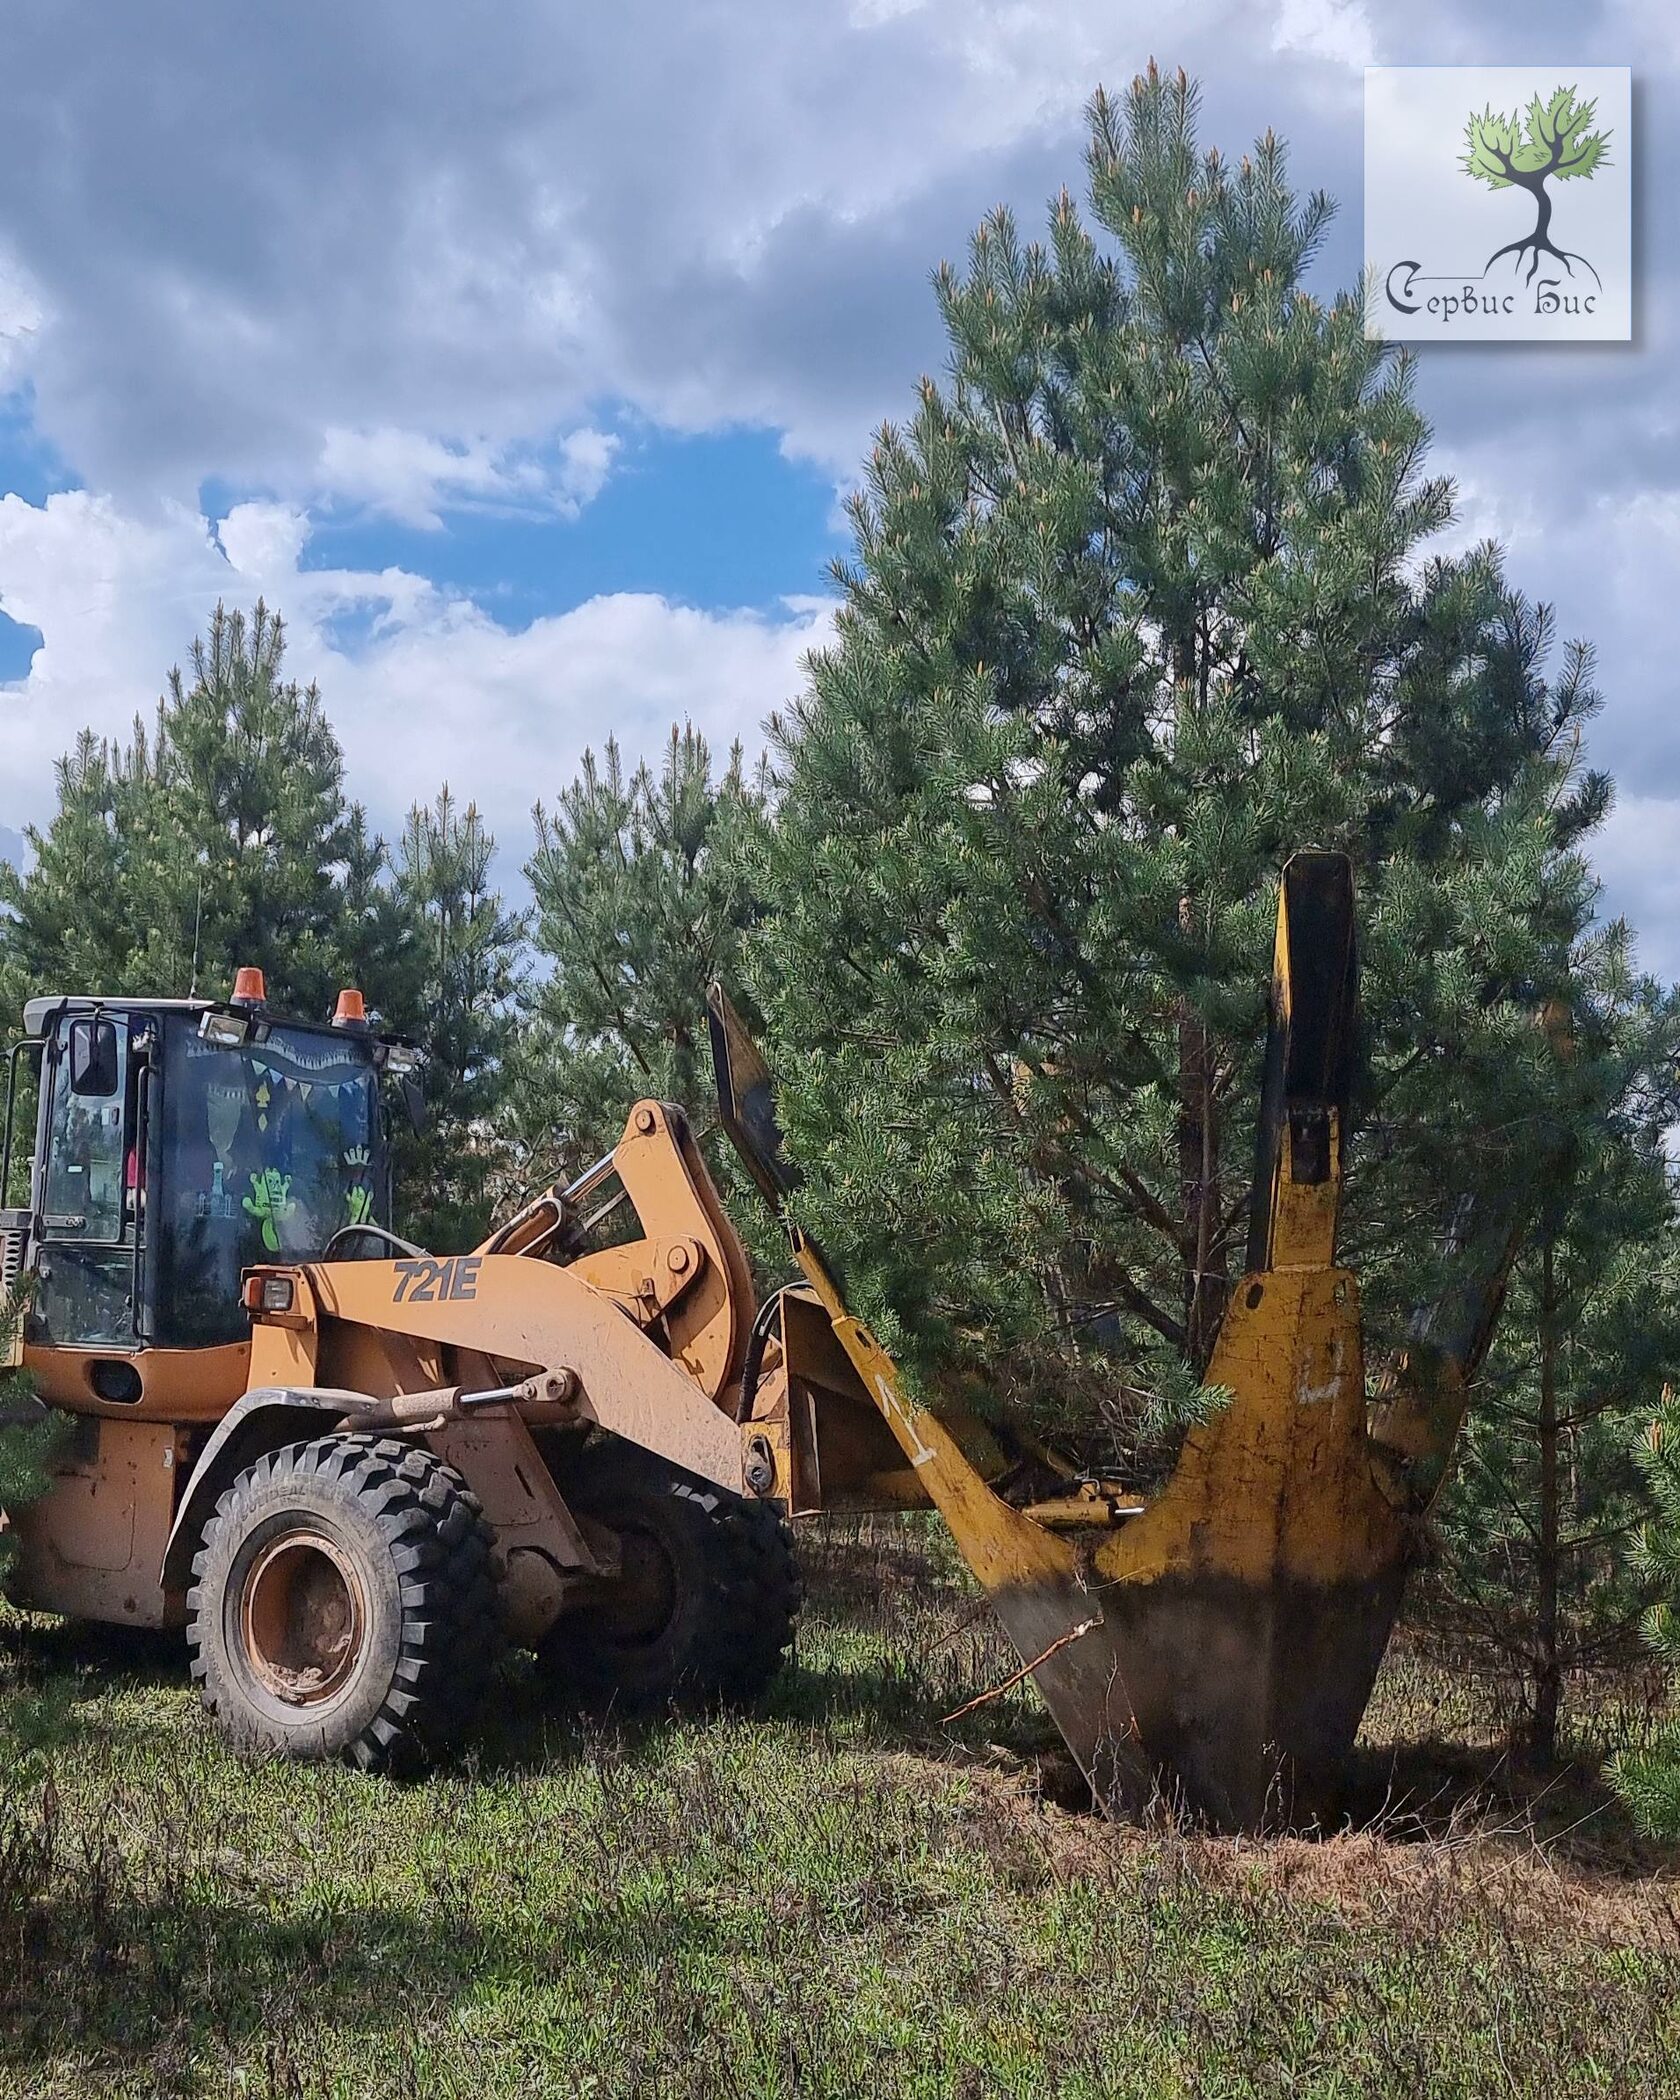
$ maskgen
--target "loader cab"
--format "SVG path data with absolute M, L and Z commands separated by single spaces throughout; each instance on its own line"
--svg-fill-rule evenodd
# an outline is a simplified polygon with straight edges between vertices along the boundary
M 27 1039 L 12 1055 L 5 1145 L 8 1202 L 22 1177 L 13 1155 L 28 1050 L 39 1053 L 39 1084 L 27 1208 L 0 1213 L 0 1251 L 31 1279 L 23 1341 L 27 1360 L 72 1356 L 93 1400 L 116 1404 L 141 1399 L 143 1352 L 220 1350 L 249 1339 L 240 1275 L 254 1263 L 318 1259 L 347 1227 L 377 1225 L 388 1213 L 387 1148 L 379 1079 L 393 1048 L 353 1016 L 319 1025 L 273 1016 L 249 994 L 226 1002 L 71 998 L 31 1000 L 25 1010 Z M 55 1376 L 40 1381 L 48 1395 L 73 1404 L 77 1397 Z

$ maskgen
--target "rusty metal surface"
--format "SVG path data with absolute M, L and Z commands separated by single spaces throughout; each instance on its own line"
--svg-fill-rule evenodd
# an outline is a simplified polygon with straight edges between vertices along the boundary
M 1159 1779 L 1217 1822 L 1246 1826 L 1270 1815 L 1333 1814 L 1333 1783 L 1354 1737 L 1403 1589 L 1409 1530 L 1378 1482 L 1368 1446 L 1357 1288 L 1345 1270 L 1308 1268 L 1251 1275 L 1239 1288 L 1217 1343 L 1208 1381 L 1231 1391 L 1231 1403 L 1189 1433 L 1174 1474 L 1145 1511 L 1095 1546 L 1090 1559 L 1117 1642 L 1138 1736 Z
M 835 1329 L 1004 1626 L 1098 1798 L 1111 1808 L 1134 1808 L 1159 1790 L 1225 1826 L 1335 1812 L 1336 1781 L 1353 1739 L 1403 1591 L 1407 1529 L 1374 1478 L 1366 1445 L 1357 1291 L 1345 1271 L 1307 1270 L 1252 1277 L 1228 1316 L 1209 1378 L 1233 1392 L 1231 1404 L 1191 1432 L 1170 1483 L 1137 1517 L 1060 1534 L 1007 1505 L 981 1480 L 935 1416 L 909 1398 L 890 1359 L 835 1299 Z
M 320 1706 L 336 1696 L 350 1677 L 362 1649 L 367 1608 L 361 1573 L 354 1559 L 328 1531 L 304 1522 L 269 1540 L 246 1570 L 237 1601 L 242 1645 L 251 1671 L 271 1697 L 294 1707 Z
M 1232 1393 L 1231 1402 L 1191 1432 L 1168 1486 L 1128 1521 L 1054 1531 L 1002 1501 L 980 1477 L 936 1415 L 914 1402 L 887 1354 L 849 1313 L 809 1247 L 800 1256 L 833 1318 L 833 1329 L 930 1500 L 938 1507 L 1097 1796 L 1109 1808 L 1134 1808 L 1159 1790 L 1224 1826 L 1334 1813 L 1336 1788 L 1402 1595 L 1408 1530 L 1374 1473 L 1367 1437 L 1357 1287 L 1345 1270 L 1276 1270 L 1245 1280 L 1226 1319 L 1208 1378 Z
M 51 1491 L 16 1517 L 19 1555 L 10 1590 L 20 1603 L 73 1617 L 145 1626 L 180 1623 L 181 1599 L 161 1589 L 158 1578 L 171 1525 L 184 1449 L 183 1437 L 171 1424 L 101 1420 L 87 1423 L 72 1449 L 57 1465 Z

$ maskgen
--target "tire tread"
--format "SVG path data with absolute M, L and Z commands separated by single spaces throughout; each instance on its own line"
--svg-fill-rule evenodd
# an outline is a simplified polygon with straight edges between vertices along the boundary
M 665 1707 L 746 1706 L 760 1697 L 778 1673 L 792 1644 L 802 1596 L 791 1528 L 777 1505 L 740 1497 L 694 1480 L 649 1452 L 625 1444 L 606 1444 L 587 1451 L 561 1490 L 576 1509 L 610 1526 L 617 1510 L 651 1495 L 685 1502 L 691 1515 L 677 1520 L 688 1533 L 688 1566 L 696 1608 L 680 1655 L 672 1655 L 667 1672 L 627 1677 L 618 1651 L 593 1628 L 587 1605 L 562 1617 L 539 1650 L 539 1664 L 557 1688 L 591 1706 L 644 1714 Z

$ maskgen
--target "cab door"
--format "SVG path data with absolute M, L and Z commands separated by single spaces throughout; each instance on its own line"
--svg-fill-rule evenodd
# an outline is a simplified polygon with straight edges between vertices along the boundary
M 45 1063 L 35 1289 L 29 1315 L 29 1341 L 38 1345 L 132 1350 L 140 1345 L 138 1236 L 141 1232 L 144 1173 L 136 1138 L 138 1062 L 126 1016 L 81 1012 L 61 1018 Z

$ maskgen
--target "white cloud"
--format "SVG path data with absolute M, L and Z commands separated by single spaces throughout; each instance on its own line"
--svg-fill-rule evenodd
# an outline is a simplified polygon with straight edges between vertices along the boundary
M 827 635 L 829 602 L 800 600 L 775 613 L 700 611 L 652 594 L 607 594 L 513 631 L 465 599 L 400 568 L 374 572 L 304 568 L 309 522 L 300 509 L 277 504 L 241 504 L 216 526 L 179 507 L 140 517 L 79 491 L 33 506 L 13 495 L 0 502 L 0 608 L 44 634 L 28 678 L 0 688 L 0 828 L 51 815 L 51 763 L 85 723 L 102 735 L 125 736 L 136 713 L 149 713 L 164 678 L 218 598 L 246 606 L 261 593 L 288 618 L 290 674 L 318 680 L 346 753 L 351 788 L 387 831 L 446 777 L 461 797 L 476 797 L 505 849 L 504 878 L 511 880 L 529 844 L 529 807 L 567 782 L 584 747 L 615 735 L 632 758 L 654 749 L 673 720 L 691 719 L 721 749 L 739 735 L 753 749 L 764 717 L 798 687 L 800 655 Z M 342 628 L 354 613 L 354 640 Z
M 368 650 L 348 657 L 331 650 L 316 629 L 297 651 L 298 669 L 315 673 L 335 702 L 354 782 L 372 799 L 375 781 L 382 816 L 430 795 L 445 776 L 461 796 L 475 796 L 506 844 L 523 851 L 531 802 L 551 799 L 571 776 L 582 750 L 615 735 L 631 760 L 655 752 L 673 720 L 692 720 L 721 752 L 737 737 L 756 750 L 764 717 L 800 684 L 799 657 L 826 632 L 828 609 L 794 609 L 781 616 L 704 612 L 649 593 L 602 595 L 512 633 L 463 600 L 437 600 L 424 617 L 391 628 Z
M 22 380 L 34 351 L 33 340 L 44 318 L 39 298 L 20 262 L 0 239 L 0 392 L 8 389 Z
M 844 470 L 939 347 L 926 273 L 1002 197 L 1037 219 L 1054 184 L 1078 175 L 1082 105 L 1099 80 L 1120 89 L 1151 54 L 1240 78 L 1269 62 L 1273 26 L 1343 73 L 1358 58 L 1357 11 L 1328 0 L 1156 0 L 1119 10 L 1108 0 L 937 0 L 822 10 L 758 0 L 697 12 L 636 0 L 601 10 L 444 8 L 431 0 L 206 12 L 177 0 L 138 11 L 26 0 L 10 15 L 0 111 L 9 164 L 0 222 L 39 307 L 29 362 L 42 430 L 87 481 L 136 502 L 164 490 L 190 503 L 206 475 L 301 500 L 326 490 L 423 523 L 453 501 L 587 500 L 538 458 L 609 398 L 684 429 L 751 420 L 782 429 L 792 449 Z M 1265 97 L 1242 88 L 1244 137 L 1310 98 L 1317 70 L 1296 60 Z
M 144 521 L 121 513 L 111 499 L 76 491 L 51 495 L 39 508 L 12 494 L 0 499 L 0 612 L 43 633 L 26 680 L 0 687 L 0 820 L 13 826 L 50 808 L 53 762 L 86 724 L 105 734 L 125 734 L 135 714 L 154 703 L 167 665 L 177 657 L 228 573 L 203 520 L 176 506 L 162 506 Z
M 575 515 L 598 495 L 608 479 L 621 442 L 617 436 L 590 426 L 584 426 L 569 433 L 561 442 L 557 494 L 559 505 L 569 515 Z
M 276 503 L 251 502 L 235 506 L 215 528 L 215 535 L 231 569 L 244 578 L 255 580 L 261 589 L 270 580 L 294 577 L 310 534 L 309 518 L 303 510 Z
M 1594 861 L 1606 884 L 1606 901 L 1610 911 L 1626 917 L 1639 934 L 1637 955 L 1640 968 L 1669 982 L 1680 981 L 1680 852 L 1680 795 L 1668 797 L 1623 794 L 1594 846 Z
M 1326 58 L 1349 68 L 1362 68 L 1377 61 L 1377 43 L 1362 0 L 1281 0 L 1273 41 L 1275 49 L 1282 52 L 1296 51 Z
M 318 464 L 319 487 L 325 496 L 360 503 L 399 522 L 433 530 L 442 528 L 444 509 L 476 508 L 575 517 L 606 483 L 620 440 L 587 424 L 566 434 L 546 457 L 527 448 L 493 446 L 487 442 L 449 443 L 418 431 L 382 426 L 364 431 L 331 426 L 324 433 Z

